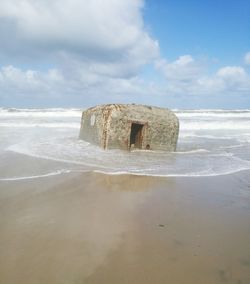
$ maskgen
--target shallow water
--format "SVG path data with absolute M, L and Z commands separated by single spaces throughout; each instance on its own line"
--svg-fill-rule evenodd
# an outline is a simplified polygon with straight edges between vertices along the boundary
M 180 121 L 180 131 L 177 152 L 173 153 L 168 153 L 157 151 L 136 151 L 128 152 L 117 150 L 105 151 L 78 138 L 80 128 L 81 110 L 77 109 L 5 109 L 1 108 L 0 113 L 0 156 L 16 153 L 57 162 L 57 166 L 46 167 L 46 172 L 41 172 L 26 168 L 26 172 L 15 174 L 10 172 L 0 173 L 0 179 L 9 180 L 27 178 L 58 174 L 73 171 L 97 171 L 110 174 L 122 174 L 127 173 L 139 175 L 162 176 L 212 176 L 229 174 L 240 171 L 250 169 L 250 110 L 174 110 Z

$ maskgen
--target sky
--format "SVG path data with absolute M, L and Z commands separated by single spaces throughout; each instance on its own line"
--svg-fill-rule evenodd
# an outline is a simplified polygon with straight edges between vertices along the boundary
M 183 109 L 211 108 L 226 109 L 250 109 L 250 1 L 246 0 L 131 0 L 0 0 L 0 107 L 74 107 L 81 108 L 106 103 L 136 103 Z

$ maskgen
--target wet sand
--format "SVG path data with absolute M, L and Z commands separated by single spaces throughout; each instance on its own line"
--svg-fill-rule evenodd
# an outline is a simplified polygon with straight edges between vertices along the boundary
M 70 174 L 27 180 L 0 182 L 0 284 L 38 284 L 100 283 L 105 284 L 130 283 L 212 284 L 223 283 L 250 284 L 250 173 L 246 171 L 226 176 L 191 178 L 163 178 L 126 175 L 120 176 L 110 176 L 96 173 Z

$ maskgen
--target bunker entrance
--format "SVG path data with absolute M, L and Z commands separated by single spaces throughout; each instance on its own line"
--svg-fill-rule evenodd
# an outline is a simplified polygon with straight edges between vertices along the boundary
M 130 148 L 132 148 L 132 147 L 141 149 L 142 147 L 143 136 L 142 133 L 144 125 L 142 124 L 136 123 L 132 123 L 131 126 L 130 143 Z

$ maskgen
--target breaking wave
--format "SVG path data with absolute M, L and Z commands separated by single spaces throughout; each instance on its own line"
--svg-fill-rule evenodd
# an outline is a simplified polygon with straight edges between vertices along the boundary
M 68 170 L 58 170 L 54 172 L 50 172 L 46 174 L 37 175 L 29 176 L 25 176 L 4 178 L 0 178 L 0 181 L 16 181 L 25 180 L 36 179 L 49 177 L 58 175 L 70 173 L 72 171 Z
M 188 130 L 218 130 L 222 129 L 229 130 L 250 130 L 250 126 L 249 121 L 241 121 L 237 123 L 237 121 L 218 121 L 214 120 L 216 121 L 208 121 L 210 122 L 204 121 L 183 121 L 183 122 L 180 127 L 181 129 Z
M 0 111 L 0 128 L 1 132 L 0 151 L 11 152 L 56 162 L 60 164 L 56 170 L 54 168 L 45 173 L 25 174 L 25 177 L 14 176 L 0 179 L 1 181 L 40 178 L 52 175 L 64 174 L 77 171 L 81 172 L 92 171 L 115 175 L 122 174 L 145 175 L 155 176 L 190 177 L 223 175 L 250 169 L 250 110 L 232 110 L 228 111 L 218 110 L 174 110 L 180 121 L 180 131 L 177 152 L 169 153 L 158 151 L 136 151 L 129 152 L 117 150 L 111 150 L 105 151 L 86 142 L 78 140 L 81 116 L 81 111 L 77 109 L 2 109 Z
M 75 122 L 67 123 L 62 122 L 52 123 L 45 123 L 41 122 L 37 123 L 27 122 L 26 123 L 22 122 L 10 122 L 6 123 L 0 123 L 0 127 L 23 128 L 31 128 L 35 127 L 46 128 L 71 128 L 80 129 L 80 127 L 79 123 L 73 123 Z
M 89 170 L 97 171 L 108 174 L 129 174 L 140 175 L 163 176 L 188 176 L 192 177 L 199 176 L 205 176 L 224 175 L 243 170 L 250 169 L 250 161 L 237 157 L 233 153 L 223 150 L 217 152 L 201 149 L 171 153 L 148 151 L 133 151 L 128 153 L 120 150 L 110 150 L 106 151 L 82 141 L 56 141 L 49 143 L 37 143 L 33 141 L 31 144 L 19 144 L 9 147 L 8 150 L 38 158 L 51 160 L 68 164 L 68 169 L 74 171 L 75 169 L 84 171 Z

